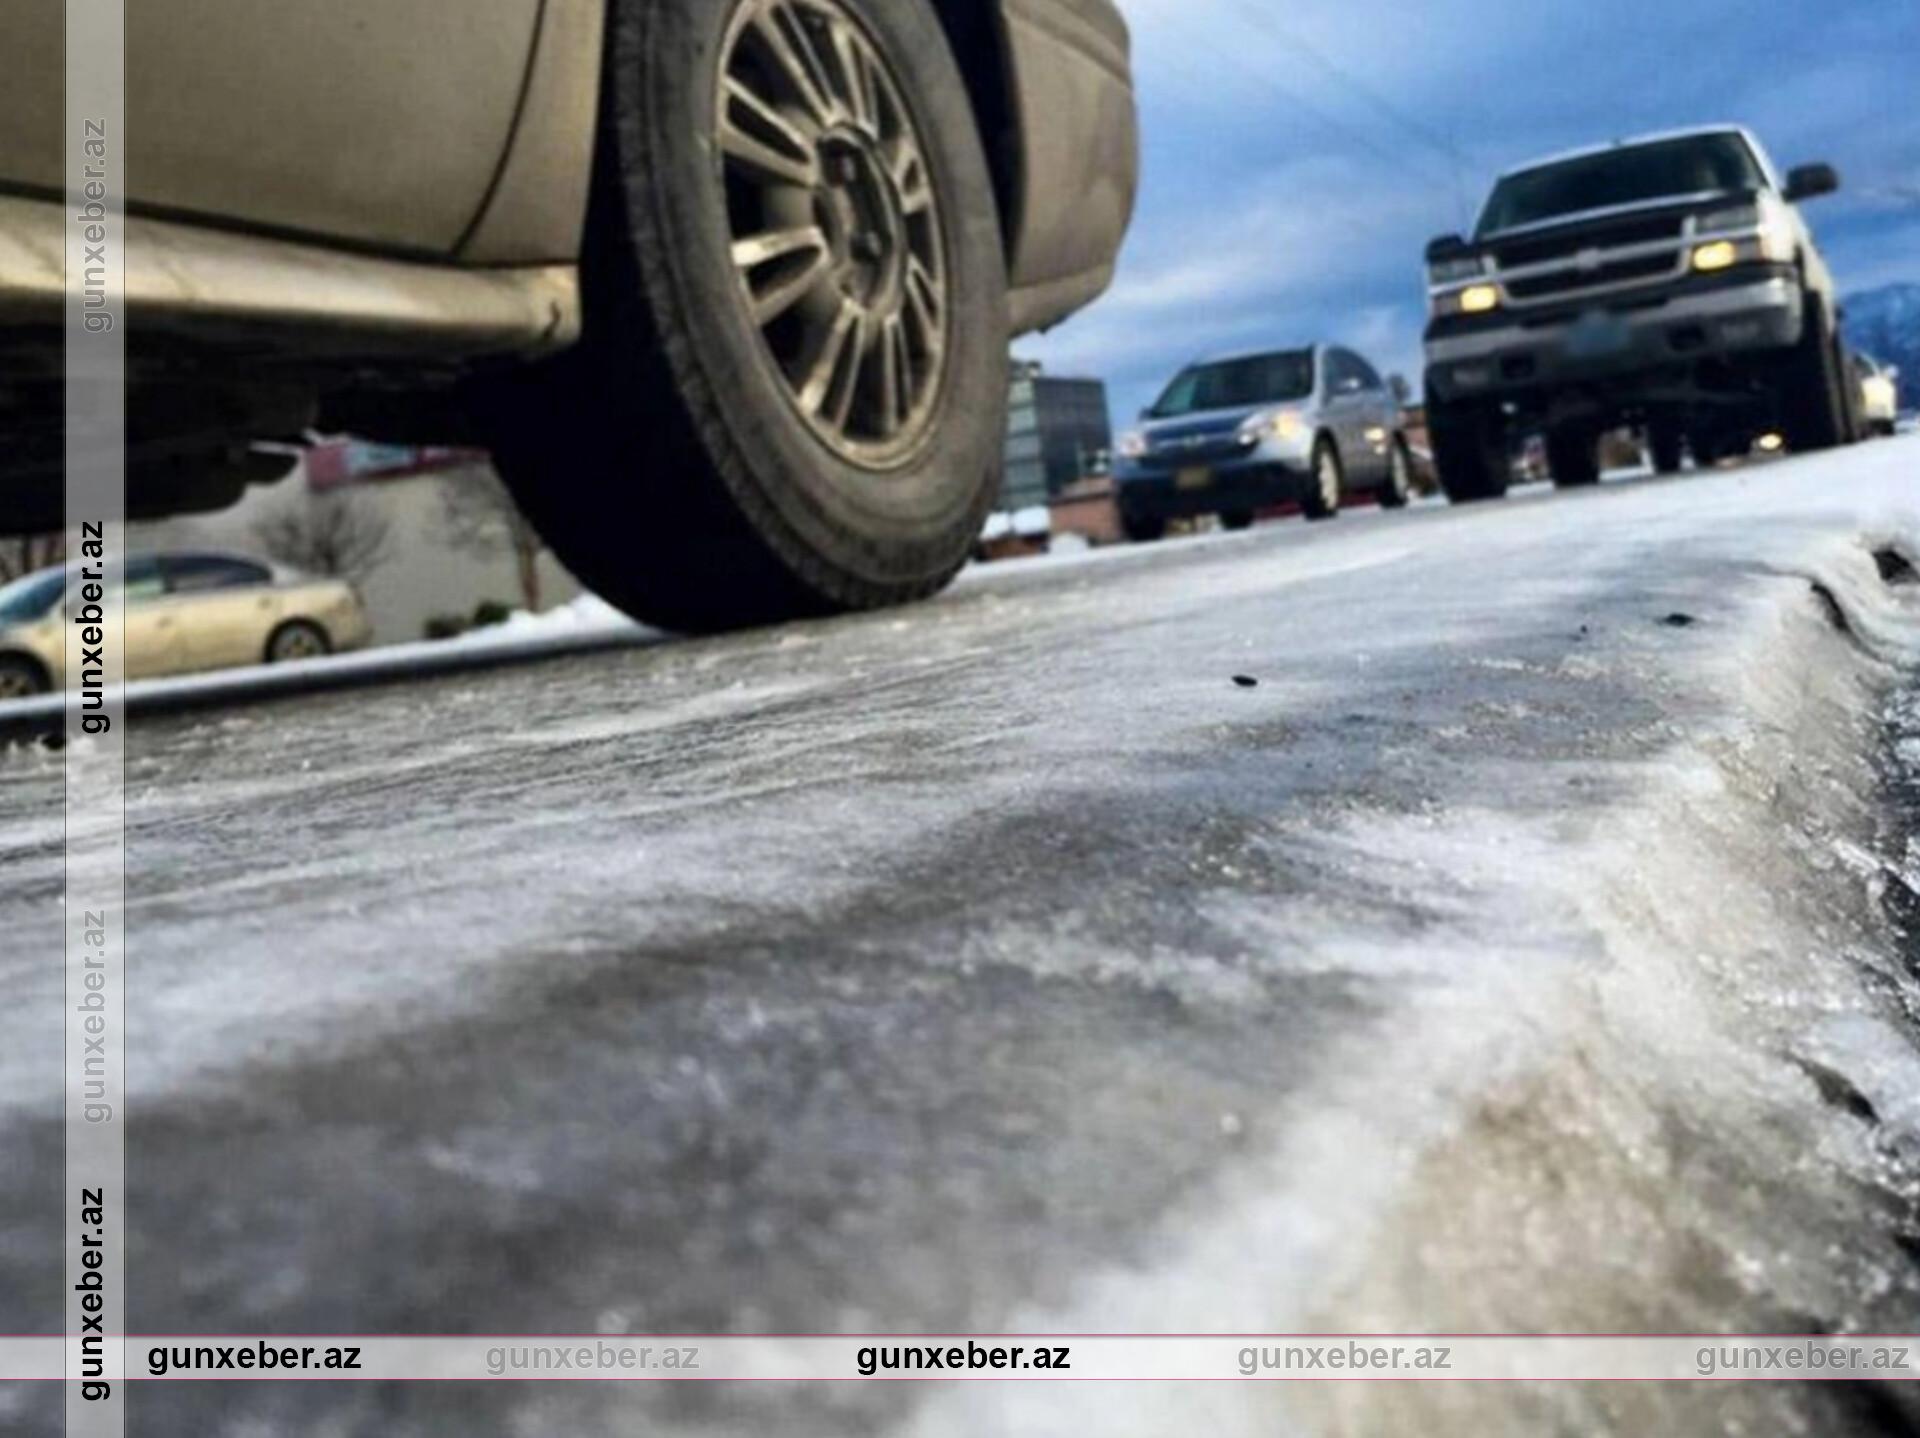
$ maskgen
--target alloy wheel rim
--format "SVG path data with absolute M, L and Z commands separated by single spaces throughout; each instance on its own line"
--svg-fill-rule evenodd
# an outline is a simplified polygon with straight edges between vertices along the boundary
M 1396 494 L 1403 497 L 1410 493 L 1411 485 L 1406 455 L 1397 445 L 1392 452 L 1391 462 L 1391 482 Z
M 322 649 L 308 631 L 296 629 L 283 634 L 275 644 L 275 656 L 282 661 L 294 661 L 318 657 Z
M 1340 484 L 1338 467 L 1331 450 L 1323 450 L 1320 462 L 1319 479 L 1322 501 L 1328 509 L 1338 508 L 1340 502 Z
M 947 259 L 941 212 L 919 127 L 894 73 L 863 25 L 836 0 L 746 0 L 736 15 L 721 50 L 716 116 L 720 177 L 739 297 L 787 399 L 817 438 L 840 459 L 878 470 L 902 464 L 928 436 L 944 381 L 951 338 Z

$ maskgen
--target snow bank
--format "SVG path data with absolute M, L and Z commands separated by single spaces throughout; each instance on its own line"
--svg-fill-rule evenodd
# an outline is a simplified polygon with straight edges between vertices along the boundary
M 1889 704 L 1920 666 L 1920 587 L 1883 582 L 1871 551 L 1889 544 L 1920 560 L 1920 531 L 1902 502 L 1908 456 L 1888 455 L 1885 521 L 1853 537 L 1803 523 L 1761 525 L 1768 495 L 1732 494 L 1749 512 L 1752 573 L 1706 637 L 1591 659 L 1661 696 L 1665 741 L 1640 758 L 1567 762 L 1554 781 L 1611 793 L 1603 808 L 1513 802 L 1543 781 L 1539 764 L 1484 767 L 1484 810 L 1357 819 L 1336 832 L 1302 830 L 1287 840 L 1360 884 L 1424 894 L 1429 922 L 1361 924 L 1327 900 L 1226 899 L 1222 917 L 1258 947 L 1392 980 L 1407 999 L 1377 1031 L 1319 1066 L 1328 1076 L 1267 1123 L 1280 1144 L 1172 1222 L 1151 1266 L 1090 1277 L 1070 1306 L 1016 1314 L 1009 1332 L 1704 1332 L 1911 1331 L 1920 1307 L 1909 1234 L 1920 1199 L 1920 992 L 1913 943 L 1884 902 L 1896 884 L 1915 892 L 1914 840 L 1888 812 Z M 928 1403 L 908 1429 L 917 1438 L 999 1431 L 1035 1435 L 1490 1433 L 1782 1432 L 1801 1396 L 1766 1387 L 1678 1389 L 1368 1385 L 1287 1388 L 1223 1384 L 1163 1389 L 957 1388 Z
M 447 640 L 413 642 L 269 666 L 263 665 L 133 682 L 127 686 L 127 703 L 132 712 L 220 703 L 239 703 L 370 683 L 400 681 L 578 652 L 658 642 L 667 636 L 640 626 L 597 596 L 588 594 L 538 615 L 519 610 L 500 624 L 476 629 Z M 32 726 L 57 724 L 64 709 L 62 695 L 0 704 L 0 728 L 26 730 Z

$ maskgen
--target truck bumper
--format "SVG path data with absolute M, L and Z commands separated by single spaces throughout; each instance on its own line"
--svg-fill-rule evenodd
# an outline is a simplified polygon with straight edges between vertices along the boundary
M 1621 386 L 1698 366 L 1699 362 L 1791 347 L 1800 340 L 1805 322 L 1803 290 L 1791 273 L 1777 273 L 1649 296 L 1616 298 L 1572 314 L 1562 310 L 1537 316 L 1516 310 L 1452 332 L 1436 324 L 1427 338 L 1427 393 L 1449 401 L 1508 397 L 1518 393 L 1584 385 Z

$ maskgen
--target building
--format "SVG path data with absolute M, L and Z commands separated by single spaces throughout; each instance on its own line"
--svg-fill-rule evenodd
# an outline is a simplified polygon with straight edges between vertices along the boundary
M 1015 362 L 1012 380 L 1003 490 L 999 508 L 1008 512 L 1046 505 L 1055 495 L 1105 467 L 1113 445 L 1105 384 L 1097 380 L 1062 378 L 1044 375 L 1038 364 Z

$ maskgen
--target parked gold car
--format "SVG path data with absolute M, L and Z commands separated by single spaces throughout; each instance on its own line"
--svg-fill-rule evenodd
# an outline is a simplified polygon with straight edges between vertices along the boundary
M 136 679 L 304 659 L 364 647 L 371 638 L 371 625 L 356 593 L 345 582 L 314 577 L 241 556 L 210 553 L 171 553 L 131 558 L 124 571 L 127 678 Z M 0 589 L 0 700 L 36 696 L 64 683 L 68 626 L 63 621 L 69 588 L 64 567 L 32 573 Z
M 247 445 L 319 428 L 401 443 L 482 443 L 559 560 L 603 596 L 656 625 L 701 631 L 908 600 L 941 588 L 966 559 L 995 495 L 1003 456 L 1009 336 L 1055 325 L 1106 289 L 1132 212 L 1139 161 L 1128 30 L 1111 0 L 141 0 L 125 5 L 125 131 L 98 139 L 101 163 L 124 164 L 128 224 L 102 251 L 126 259 L 127 306 L 129 503 L 134 518 L 223 507 L 287 467 Z M 65 21 L 93 7 L 29 0 L 6 6 L 0 86 L 0 531 L 29 534 L 61 529 L 67 249 L 78 182 L 63 81 L 70 54 Z

